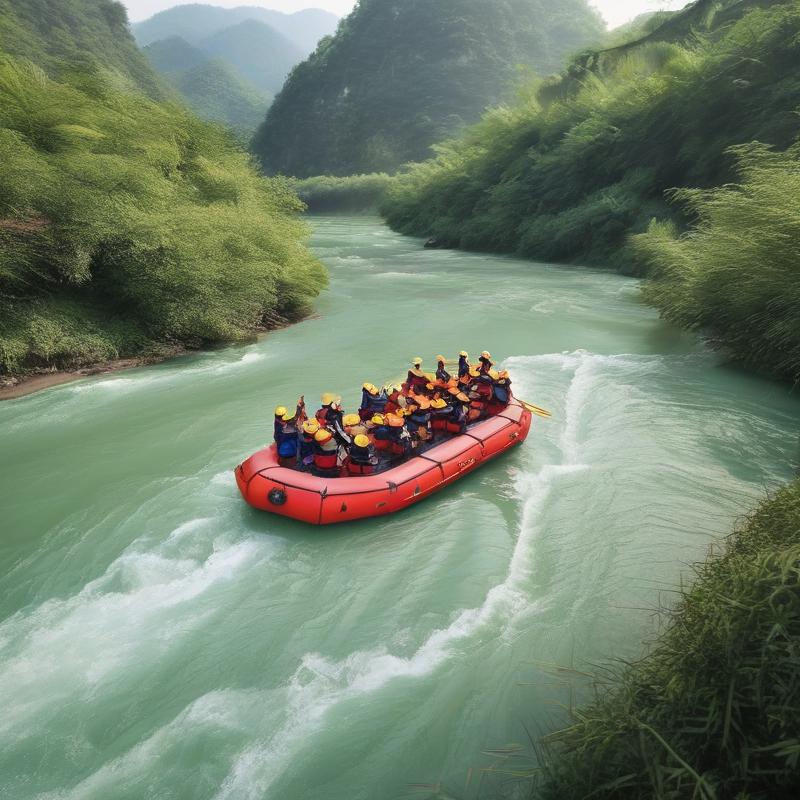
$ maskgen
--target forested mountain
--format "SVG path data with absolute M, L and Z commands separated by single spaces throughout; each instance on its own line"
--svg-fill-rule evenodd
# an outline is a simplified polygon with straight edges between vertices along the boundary
M 247 20 L 218 32 L 201 42 L 199 46 L 205 52 L 213 57 L 220 58 L 233 67 L 242 77 L 261 90 L 274 93 L 279 91 L 292 68 L 303 59 L 303 53 L 284 36 L 266 24 L 257 21 Z
M 78 67 L 99 68 L 117 80 L 132 83 L 152 97 L 159 97 L 161 93 L 159 83 L 128 32 L 127 19 L 124 8 L 112 0 L 0 0 L 0 51 L 9 55 L 32 60 L 53 76 L 72 71 Z
M 325 279 L 322 268 L 300 242 L 306 231 L 295 216 L 300 204 L 284 184 L 258 177 L 249 159 L 222 129 L 200 121 L 184 108 L 145 96 L 132 85 L 156 86 L 158 82 L 136 50 L 121 7 L 105 0 L 26 0 L 24 15 L 0 6 L 0 30 L 4 31 L 0 62 L 0 373 L 13 373 L 41 367 L 74 366 L 119 356 L 148 353 L 247 336 L 256 328 L 301 316 Z M 44 37 L 49 13 L 62 22 L 68 9 L 70 21 L 57 27 L 58 35 Z M 17 58 L 8 55 L 8 31 L 15 31 Z M 105 36 L 102 46 L 88 48 L 90 31 Z M 122 69 L 130 57 L 136 80 Z M 81 50 L 89 51 L 91 59 L 68 56 Z
M 335 32 L 339 18 L 325 10 L 311 8 L 288 14 L 260 7 L 250 6 L 228 9 L 202 4 L 179 5 L 159 13 L 149 19 L 131 26 L 137 41 L 143 46 L 162 39 L 179 36 L 192 44 L 197 44 L 223 30 L 251 20 L 265 24 L 284 36 L 298 48 L 303 56 L 313 51 L 320 39 Z
M 318 174 L 341 175 L 395 169 L 402 163 L 427 157 L 431 146 L 479 118 L 485 108 L 511 96 L 522 64 L 544 75 L 559 69 L 567 55 L 600 38 L 603 29 L 599 17 L 584 0 L 446 0 L 401 2 L 394 0 L 361 0 L 352 14 L 344 20 L 333 38 L 323 40 L 313 55 L 293 71 L 254 140 L 254 150 L 269 173 L 283 173 L 303 177 Z
M 263 119 L 275 93 L 279 91 L 291 69 L 311 51 L 320 38 L 333 30 L 338 20 L 334 15 L 314 9 L 288 14 L 255 7 L 227 9 L 204 5 L 185 5 L 169 9 L 133 27 L 152 65 L 186 100 L 193 109 L 205 119 L 223 122 L 249 138 Z
M 272 99 L 272 94 L 258 89 L 246 81 L 223 60 L 211 58 L 205 53 L 179 37 L 173 37 L 145 47 L 144 51 L 152 65 L 201 118 L 226 124 L 247 140 L 258 125 Z
M 762 148 L 729 149 L 755 141 L 783 150 L 800 134 L 800 1 L 700 0 L 637 40 L 615 48 L 586 53 L 574 61 L 562 77 L 547 83 L 522 104 L 492 111 L 462 138 L 443 145 L 435 159 L 416 166 L 396 181 L 384 209 L 390 224 L 400 231 L 438 238 L 443 245 L 519 253 L 538 259 L 599 264 L 653 275 L 648 296 L 669 316 L 691 327 L 711 328 L 737 358 L 777 374 L 800 378 L 800 294 L 796 270 L 785 252 L 800 249 L 800 232 L 793 209 L 800 198 L 791 175 L 796 174 L 796 150 L 774 159 Z M 743 188 L 711 192 L 665 194 L 674 187 L 717 188 L 739 178 Z M 684 246 L 672 238 L 694 222 L 700 222 Z M 669 221 L 633 242 L 629 235 L 646 232 L 653 218 Z M 714 249 L 728 254 L 712 270 Z

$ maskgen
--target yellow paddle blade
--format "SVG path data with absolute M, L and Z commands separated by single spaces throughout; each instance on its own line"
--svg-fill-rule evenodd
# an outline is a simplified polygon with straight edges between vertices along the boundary
M 552 418 L 552 413 L 544 409 L 517 398 L 524 408 L 530 412 L 540 417 L 550 419 L 548 418 Z

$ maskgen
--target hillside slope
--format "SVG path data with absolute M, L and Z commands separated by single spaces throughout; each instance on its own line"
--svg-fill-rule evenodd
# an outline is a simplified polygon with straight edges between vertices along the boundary
M 292 68 L 303 59 L 303 53 L 284 36 L 266 24 L 252 20 L 246 20 L 216 33 L 200 43 L 199 47 L 210 56 L 221 59 L 234 68 L 237 73 L 260 90 L 274 93 L 279 91 Z
M 729 148 L 755 141 L 784 150 L 800 135 L 800 2 L 700 1 L 636 42 L 615 49 L 582 54 L 559 80 L 546 83 L 526 104 L 494 110 L 461 139 L 442 146 L 436 159 L 412 167 L 394 183 L 383 209 L 388 222 L 399 231 L 437 238 L 443 246 L 518 253 L 539 260 L 579 262 L 656 275 L 665 291 L 651 293 L 650 298 L 674 320 L 709 331 L 736 359 L 783 377 L 800 377 L 800 309 L 785 281 L 783 255 L 775 237 L 795 195 L 782 208 L 777 197 L 770 197 L 771 228 L 750 229 L 759 214 L 740 212 L 737 221 L 715 226 L 715 236 L 740 236 L 740 253 L 760 240 L 759 260 L 749 271 L 743 262 L 721 264 L 715 280 L 702 280 L 711 253 L 722 250 L 722 239 L 708 242 L 702 258 L 696 250 L 666 247 L 663 228 L 631 248 L 630 236 L 647 230 L 653 218 L 670 221 L 673 236 L 699 220 L 701 226 L 690 234 L 694 241 L 706 234 L 718 203 L 744 207 L 747 197 L 688 195 L 689 202 L 675 202 L 668 189 L 694 187 L 705 190 L 737 180 L 737 160 Z M 732 290 L 723 302 L 722 277 Z M 791 174 L 793 158 L 778 171 Z M 744 160 L 745 179 L 750 173 L 750 161 Z
M 147 20 L 133 25 L 132 29 L 138 43 L 142 46 L 174 36 L 179 36 L 192 44 L 197 44 L 225 29 L 249 20 L 265 24 L 284 36 L 298 48 L 302 57 L 313 51 L 320 39 L 335 32 L 339 17 L 324 10 L 311 8 L 289 14 L 254 6 L 245 6 L 229 9 L 203 4 L 186 4 L 173 7 L 157 14 Z
M 324 40 L 312 56 L 293 71 L 254 140 L 253 148 L 267 171 L 305 177 L 316 174 L 340 175 L 393 170 L 404 162 L 428 157 L 432 145 L 479 118 L 485 108 L 512 94 L 522 63 L 544 75 L 559 68 L 565 56 L 600 38 L 602 29 L 598 15 L 582 0 L 495 0 L 446 0 L 398 4 L 393 0 L 363 0 L 340 26 L 334 38 Z
M 0 52 L 0 374 L 83 365 L 115 357 L 157 353 L 250 336 L 255 329 L 301 317 L 325 280 L 323 269 L 301 242 L 307 232 L 296 216 L 301 204 L 284 183 L 259 178 L 249 158 L 220 128 L 200 121 L 182 106 L 156 101 L 131 88 L 132 78 L 119 71 L 119 59 L 111 70 L 96 59 L 57 63 L 58 78 L 47 78 L 37 64 Z M 79 36 L 72 41 L 61 27 L 60 51 L 76 52 L 87 31 L 102 30 L 110 4 L 102 0 L 84 0 L 71 19 Z M 38 41 L 31 27 L 24 56 L 51 65 L 50 39 Z M 124 24 L 111 30 L 105 46 L 124 55 L 131 41 Z M 0 13 L 0 28 L 7 30 L 20 19 Z M 112 6 L 113 15 L 125 22 L 122 7 Z
M 179 37 L 172 37 L 165 40 L 160 40 L 144 48 L 144 52 L 153 67 L 201 118 L 224 124 L 236 131 L 244 140 L 248 140 L 262 119 L 272 99 L 272 94 L 261 90 L 249 83 L 223 60 L 214 58 Z
M 637 45 L 586 54 L 572 64 L 563 77 L 546 85 L 525 104 L 493 111 L 461 139 L 445 144 L 438 158 L 413 168 L 399 180 L 385 209 L 389 224 L 401 231 L 438 237 L 442 244 L 519 253 L 537 258 L 635 268 L 624 249 L 627 234 L 644 230 L 653 216 L 675 214 L 664 195 L 666 189 L 683 186 L 713 187 L 733 178 L 733 162 L 725 152 L 730 146 L 754 140 L 785 147 L 797 136 L 800 76 L 798 3 L 792 0 L 762 10 L 753 3 L 733 2 L 741 19 L 704 30 L 686 24 L 684 41 L 672 43 L 652 34 Z M 678 29 L 683 14 L 669 19 L 670 30 Z
M 81 66 L 100 67 L 106 71 L 115 73 L 117 78 L 134 85 L 152 97 L 160 97 L 162 93 L 157 79 L 139 50 L 128 29 L 126 12 L 119 3 L 107 0 L 0 0 L 0 52 L 34 61 L 53 77 Z

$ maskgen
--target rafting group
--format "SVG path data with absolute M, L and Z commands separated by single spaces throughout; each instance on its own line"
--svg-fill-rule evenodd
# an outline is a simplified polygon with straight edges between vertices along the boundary
M 321 407 L 312 418 L 307 415 L 304 396 L 293 411 L 283 407 L 276 408 L 274 434 L 280 465 L 324 477 L 359 476 L 371 475 L 389 468 L 422 452 L 440 439 L 465 433 L 468 425 L 499 415 L 513 399 L 508 371 L 495 371 L 490 352 L 482 352 L 478 364 L 471 365 L 467 351 L 459 354 L 457 373 L 452 375 L 447 370 L 449 362 L 442 355 L 438 356 L 436 375 L 425 373 L 422 358 L 414 358 L 406 380 L 402 385 L 391 384 L 380 388 L 370 383 L 363 384 L 361 405 L 357 413 L 346 414 L 341 405 L 341 397 L 331 394 L 322 395 Z

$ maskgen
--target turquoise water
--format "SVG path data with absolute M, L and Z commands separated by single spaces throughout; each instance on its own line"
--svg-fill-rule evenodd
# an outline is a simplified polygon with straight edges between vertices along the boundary
M 3 512 L 0 620 L 0 796 L 16 798 L 222 798 L 343 800 L 427 796 L 426 785 L 465 799 L 485 795 L 493 783 L 480 772 L 498 761 L 492 751 L 553 729 L 572 695 L 554 664 L 582 668 L 605 659 L 636 656 L 655 628 L 652 609 L 665 602 L 686 570 L 764 491 L 790 479 L 797 454 L 798 403 L 785 388 L 727 368 L 693 338 L 666 325 L 639 301 L 636 282 L 617 275 L 457 252 L 424 251 L 419 241 L 396 236 L 371 218 L 317 218 L 313 244 L 333 278 L 312 319 L 246 347 L 204 353 L 152 367 L 69 384 L 0 405 L 0 502 Z M 238 497 L 231 470 L 270 437 L 272 407 L 337 390 L 353 405 L 365 380 L 379 382 L 402 373 L 410 356 L 490 349 L 511 370 L 519 396 L 553 410 L 553 421 L 537 423 L 527 445 L 400 516 L 323 531 L 252 512 Z

